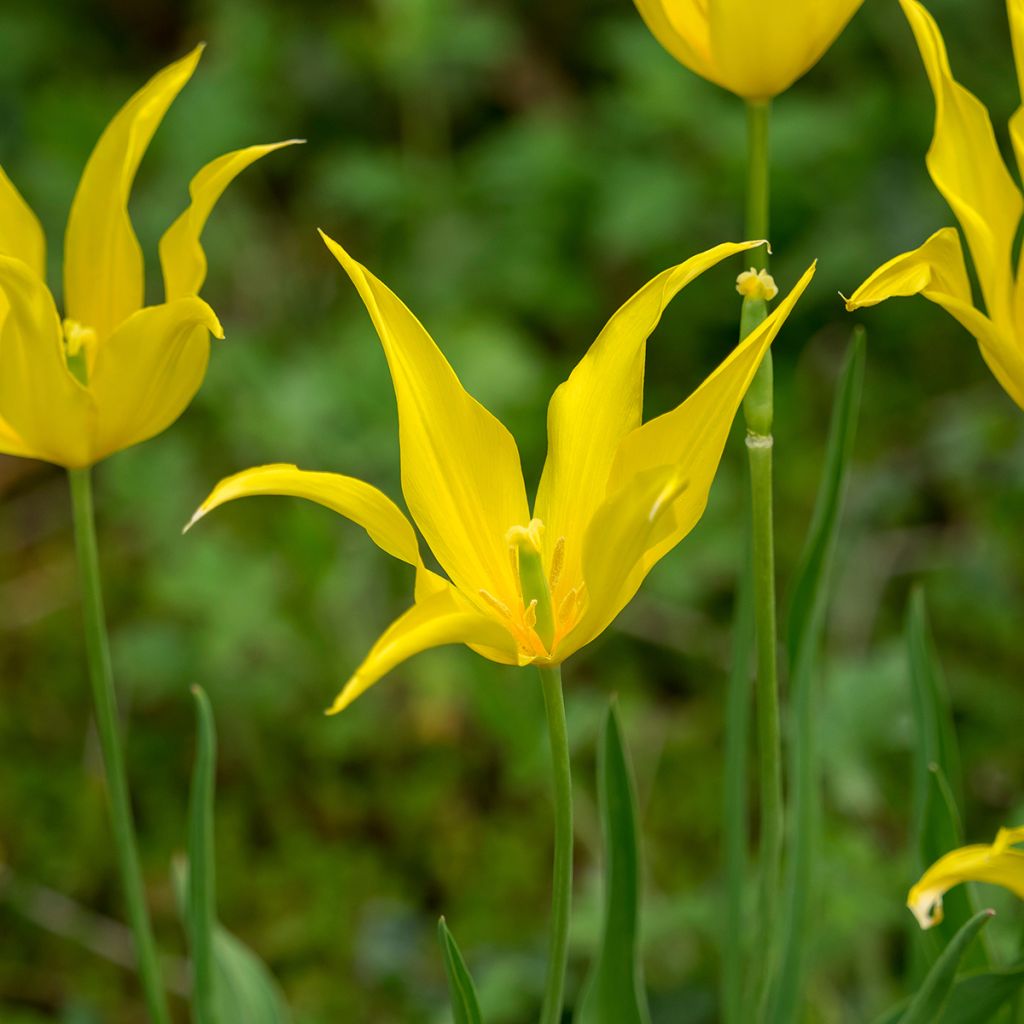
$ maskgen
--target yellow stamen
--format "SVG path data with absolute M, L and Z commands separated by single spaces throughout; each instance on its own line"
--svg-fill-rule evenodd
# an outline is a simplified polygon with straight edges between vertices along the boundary
M 506 618 L 511 618 L 512 614 L 510 608 L 498 598 L 485 589 L 479 589 L 478 593 L 488 604 Z
M 558 538 L 552 553 L 551 564 L 548 575 L 549 587 L 551 591 L 554 591 L 560 579 L 565 559 L 565 536 Z
M 772 276 L 765 270 L 752 269 L 743 272 L 737 277 L 736 288 L 738 293 L 746 298 L 758 299 L 769 301 L 775 298 L 778 293 L 778 288 Z
M 506 532 L 505 539 L 517 557 L 519 582 L 523 601 L 526 607 L 524 621 L 529 629 L 534 630 L 546 650 L 550 651 L 555 636 L 555 624 L 550 591 L 542 560 L 541 547 L 544 523 L 534 517 L 526 527 L 514 526 Z

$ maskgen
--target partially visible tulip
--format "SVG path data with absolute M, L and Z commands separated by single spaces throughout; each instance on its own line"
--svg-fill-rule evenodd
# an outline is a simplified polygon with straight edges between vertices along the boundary
M 862 0 L 725 0 L 633 0 L 651 32 L 670 54 L 692 71 L 747 100 L 765 101 L 783 92 L 818 62 L 860 7 Z
M 38 218 L 0 168 L 0 452 L 47 461 L 71 469 L 86 468 L 109 455 L 156 435 L 177 419 L 202 384 L 209 356 L 209 335 L 224 336 L 213 309 L 198 296 L 208 269 L 199 238 L 216 201 L 239 172 L 267 153 L 295 141 L 253 146 L 226 154 L 206 165 L 190 182 L 190 204 L 164 234 L 158 246 L 164 281 L 164 303 L 144 306 L 144 260 L 127 211 L 129 193 L 141 159 L 164 114 L 193 73 L 203 51 L 200 46 L 150 79 L 123 107 L 105 129 L 86 166 L 76 192 L 65 235 L 63 320 L 45 281 L 45 241 Z

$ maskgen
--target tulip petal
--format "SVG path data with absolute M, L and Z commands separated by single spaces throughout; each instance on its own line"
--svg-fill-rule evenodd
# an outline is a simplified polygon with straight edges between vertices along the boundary
M 29 458 L 37 458 L 35 452 L 29 447 L 9 424 L 0 418 L 0 453 L 7 455 Z
M 550 564 L 554 545 L 564 537 L 564 564 L 554 596 L 556 608 L 563 592 L 581 582 L 581 540 L 596 510 L 605 498 L 610 471 L 619 441 L 641 424 L 646 344 L 669 302 L 692 280 L 725 258 L 764 243 L 746 242 L 722 244 L 658 275 L 635 294 L 612 317 L 581 361 L 554 393 L 548 409 L 548 453 L 537 494 L 534 515 L 546 524 L 543 538 L 546 562 Z
M 17 258 L 25 262 L 37 277 L 45 281 L 45 237 L 38 218 L 0 166 L 0 255 Z
M 159 253 L 163 272 L 166 301 L 198 294 L 206 277 L 207 261 L 199 239 L 212 209 L 230 183 L 245 169 L 263 156 L 277 149 L 303 141 L 294 139 L 273 144 L 255 145 L 223 155 L 204 166 L 193 178 L 189 186 L 190 204 L 163 235 L 159 244 Z
M 845 302 L 848 311 L 877 304 L 888 298 L 919 294 L 948 311 L 977 341 L 983 357 L 1000 384 L 1017 404 L 1024 408 L 1024 356 L 1012 332 L 997 324 L 973 307 L 971 289 L 958 234 L 954 228 L 944 228 L 934 234 L 920 248 L 893 258 L 873 273 Z
M 212 309 L 198 297 L 189 297 L 165 304 L 143 308 L 130 316 L 98 347 L 89 383 L 99 411 L 96 444 L 96 459 L 145 440 L 163 431 L 184 411 L 202 383 L 209 359 L 210 332 L 221 338 L 224 333 Z
M 1024 102 L 1024 0 L 1007 0 L 1011 39 L 1018 80 L 1020 96 Z
M 518 600 L 518 584 L 512 570 L 505 535 L 510 526 L 525 525 L 530 519 L 518 451 L 511 435 L 499 421 L 464 390 L 455 373 L 424 328 L 395 294 L 344 251 L 337 243 L 321 232 L 324 241 L 355 284 L 373 321 L 387 357 L 398 405 L 403 490 L 410 512 L 442 567 L 459 589 L 470 596 L 486 590 L 510 606 Z
M 356 478 L 328 472 L 305 471 L 288 464 L 271 464 L 245 470 L 220 481 L 194 514 L 186 530 L 213 509 L 230 501 L 249 496 L 288 496 L 304 498 L 328 508 L 362 527 L 373 541 L 388 554 L 415 567 L 417 571 L 417 599 L 448 586 L 447 582 L 425 568 L 413 526 L 394 502 L 378 489 Z
M 361 665 L 345 685 L 329 710 L 328 715 L 340 712 L 396 666 L 418 653 L 436 647 L 459 643 L 469 645 L 490 657 L 494 651 L 494 660 L 515 664 L 517 658 L 516 645 L 511 635 L 497 619 L 480 612 L 452 587 L 443 590 L 415 604 L 392 624 L 382 635 Z
M 665 50 L 685 66 L 700 76 L 728 88 L 725 82 L 718 79 L 711 57 L 707 12 L 704 0 L 677 0 L 667 3 L 663 0 L 634 0 L 637 9 L 648 28 Z
M 815 64 L 836 39 L 864 0 L 775 0 L 770 4 L 751 4 L 749 0 L 707 0 L 711 58 L 720 79 L 731 90 L 748 99 L 766 100 L 784 91 Z
M 1001 828 L 992 845 L 978 844 L 966 846 L 946 854 L 931 866 L 909 892 L 907 903 L 922 929 L 927 929 L 943 921 L 942 900 L 945 893 L 956 885 L 971 881 L 995 884 L 1010 890 L 1020 899 L 1024 899 L 1024 851 L 1014 849 L 1015 844 L 1024 842 L 1024 828 Z
M 67 369 L 63 351 L 63 336 L 53 297 L 43 282 L 22 260 L 0 255 L 0 288 L 9 307 L 0 328 L 0 414 L 24 444 L 40 458 L 69 468 L 90 465 L 89 440 L 94 408 L 89 394 Z
M 1024 202 L 1003 161 L 986 107 L 953 78 L 942 36 L 933 18 L 917 0 L 900 0 L 916 39 L 934 92 L 936 107 L 934 136 L 926 161 L 935 185 L 948 202 L 963 228 L 978 274 L 989 316 L 1003 326 L 1012 321 L 1011 288 L 1011 253 Z
M 102 134 L 87 163 L 73 201 L 65 238 L 64 295 L 67 316 L 96 331 L 101 342 L 123 321 L 142 307 L 144 299 L 143 257 L 128 214 L 128 198 L 141 158 L 168 108 L 194 71 L 202 51 L 202 45 L 158 73 L 124 105 Z
M 608 496 L 587 528 L 583 548 L 583 577 L 589 601 L 581 619 L 558 652 L 560 659 L 587 643 L 605 629 L 633 595 L 654 564 L 685 537 L 701 518 L 736 411 L 763 357 L 815 273 L 813 264 L 771 315 L 742 341 L 683 404 L 633 430 L 619 445 L 609 479 Z

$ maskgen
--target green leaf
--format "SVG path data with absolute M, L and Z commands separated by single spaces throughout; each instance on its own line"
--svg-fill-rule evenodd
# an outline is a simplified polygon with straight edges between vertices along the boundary
M 899 1019 L 899 1024 L 931 1024 L 944 1019 L 943 1015 L 954 986 L 956 973 L 962 959 L 979 931 L 995 914 L 990 910 L 983 910 L 970 919 L 957 933 L 953 939 L 946 947 L 927 975 L 921 987 L 911 1001 L 906 1011 Z
M 830 426 L 825 461 L 812 519 L 791 602 L 787 638 L 790 667 L 791 752 L 789 769 L 792 798 L 790 853 L 787 868 L 780 968 L 772 1000 L 771 1019 L 790 1021 L 798 1018 L 806 946 L 811 927 L 809 911 L 816 879 L 820 801 L 820 772 L 816 738 L 816 677 L 828 603 L 830 579 L 855 436 L 863 384 L 865 357 L 865 334 L 862 328 L 855 329 L 839 380 Z
M 217 1016 L 220 1021 L 243 1021 L 247 1024 L 290 1024 L 291 1016 L 281 990 L 266 966 L 247 946 L 221 926 L 217 926 L 214 935 L 214 955 L 216 976 L 215 1003 Z
M 748 753 L 751 737 L 752 664 L 754 641 L 753 577 L 749 548 L 750 531 L 748 522 L 746 547 L 738 587 L 732 634 L 732 657 L 726 698 L 723 794 L 723 832 L 724 890 L 721 897 L 726 911 L 722 914 L 720 1000 L 723 1024 L 742 1024 L 749 1019 L 746 1003 L 745 964 L 747 928 L 743 927 L 749 844 Z
M 192 1011 L 195 1024 L 216 1024 L 217 1020 L 228 1021 L 233 1017 L 216 1014 L 214 999 L 215 866 L 214 857 L 213 814 L 216 754 L 216 736 L 212 710 L 208 697 L 200 687 L 194 685 L 192 689 L 197 711 L 197 743 L 189 805 L 188 852 L 189 867 L 186 903 L 186 923 L 192 972 Z
M 449 987 L 451 1005 L 454 1024 L 482 1024 L 482 1017 L 472 979 L 459 949 L 446 924 L 445 919 L 441 917 L 438 924 L 438 935 L 442 950 Z
M 640 848 L 637 829 L 634 784 L 614 697 L 606 718 L 599 751 L 598 776 L 605 863 L 605 912 L 601 947 L 584 990 L 585 994 L 575 1015 L 576 1024 L 649 1024 L 650 1018 L 645 995 L 639 954 Z
M 915 588 L 909 601 L 905 630 L 911 685 L 911 701 L 915 726 L 913 765 L 912 827 L 915 846 L 915 873 L 919 876 L 941 856 L 962 845 L 960 761 L 955 732 L 942 672 L 931 635 L 923 590 Z M 975 912 L 968 886 L 960 886 L 950 891 L 944 901 L 944 921 L 926 933 L 914 928 L 917 956 L 926 965 L 933 962 Z M 969 953 L 968 962 L 978 967 L 987 965 L 984 943 L 980 943 Z M 923 974 L 923 964 L 916 973 Z
M 1011 969 L 978 973 L 961 977 L 954 986 L 941 1019 L 941 1024 L 986 1024 L 994 1019 L 995 1014 L 1013 998 L 1024 986 L 1024 965 Z

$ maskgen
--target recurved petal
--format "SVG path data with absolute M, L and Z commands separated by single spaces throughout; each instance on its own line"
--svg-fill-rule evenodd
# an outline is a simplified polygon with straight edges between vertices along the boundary
M 783 92 L 816 63 L 835 40 L 864 0 L 780 0 L 752 5 L 749 0 L 707 0 L 711 61 L 725 87 L 748 99 L 764 100 Z
M 718 80 L 711 62 L 708 17 L 704 0 L 634 0 L 636 7 L 648 28 L 665 50 L 685 66 L 704 78 L 724 84 Z
M 943 918 L 942 905 L 943 897 L 948 890 L 959 884 L 970 881 L 999 885 L 1011 891 L 1019 898 L 1024 899 L 1024 852 L 1013 847 L 1024 840 L 1024 828 L 1001 829 L 992 845 L 979 844 L 966 846 L 946 854 L 931 866 L 909 892 L 907 903 L 922 929 L 927 929 L 941 922 Z
M 668 304 L 681 289 L 706 270 L 730 256 L 764 243 L 754 241 L 722 244 L 661 273 L 642 288 L 615 313 L 568 379 L 556 389 L 548 409 L 548 453 L 538 490 L 534 514 L 546 524 L 543 539 L 549 563 L 554 545 L 564 537 L 564 567 L 560 577 L 569 588 L 580 579 L 581 542 L 586 528 L 606 494 L 609 474 L 620 440 L 641 424 L 646 342 Z
M 201 385 L 209 359 L 209 333 L 223 337 L 222 327 L 212 309 L 196 296 L 139 310 L 127 318 L 97 349 L 90 385 L 98 410 L 96 459 L 141 442 L 163 431 L 183 412 Z
M 934 234 L 920 248 L 896 257 L 877 270 L 845 301 L 849 311 L 881 302 L 888 298 L 919 294 L 944 308 L 975 338 L 985 361 L 1001 385 L 1019 406 L 1024 407 L 1024 353 L 1012 328 L 997 324 L 973 307 L 970 284 L 957 231 L 952 228 L 944 228 Z
M 958 233 L 955 228 L 946 227 L 936 232 L 919 248 L 895 257 L 876 270 L 845 302 L 848 311 L 877 304 L 891 297 L 902 297 L 925 293 L 942 293 L 967 303 L 972 302 L 971 289 Z
M 64 359 L 62 331 L 52 296 L 43 281 L 20 259 L 0 255 L 0 289 L 8 307 L 0 329 L 0 415 L 28 449 L 37 457 L 66 467 L 81 467 L 91 464 L 90 440 L 94 409 L 90 396 L 68 370 Z
M 192 74 L 203 50 L 201 46 L 157 74 L 125 104 L 103 132 L 87 163 L 73 201 L 65 238 L 64 269 L 64 297 L 67 316 L 95 330 L 101 341 L 143 304 L 144 288 L 143 257 L 128 214 L 128 198 L 141 158 L 168 108 Z
M 0 255 L 13 257 L 24 261 L 36 276 L 45 281 L 45 237 L 38 218 L 0 166 Z
M 900 0 L 913 31 L 935 95 L 936 111 L 934 135 L 927 159 L 930 175 L 960 221 L 974 260 L 989 316 L 1004 326 L 1012 320 L 1011 290 L 1012 282 L 1011 252 L 1024 201 L 1003 161 L 986 107 L 953 78 L 942 36 L 933 18 L 917 0 Z
M 455 373 L 424 328 L 395 294 L 344 251 L 341 246 L 321 232 L 324 241 L 355 284 L 377 329 L 390 369 L 398 406 L 403 490 L 411 513 L 431 549 L 454 583 L 474 600 L 482 588 L 511 606 L 519 596 L 504 535 L 511 526 L 525 525 L 530 519 L 518 451 L 512 437 L 502 424 L 464 390 Z
M 414 529 L 397 505 L 377 488 L 356 478 L 329 472 L 304 471 L 290 464 L 272 464 L 249 469 L 223 479 L 203 502 L 188 524 L 187 529 L 212 510 L 230 501 L 249 496 L 289 496 L 303 498 L 328 508 L 363 528 L 371 539 L 388 554 L 415 567 L 418 575 L 418 599 L 445 588 L 448 584 L 424 567 Z
M 650 569 L 695 526 L 703 512 L 736 411 L 763 356 L 813 276 L 813 265 L 767 319 L 745 338 L 684 403 L 629 433 L 620 443 L 609 479 L 608 498 L 598 509 L 585 535 L 583 554 L 583 577 L 589 600 L 583 616 L 558 652 L 561 658 L 584 645 L 605 629 L 631 598 Z
M 160 239 L 159 252 L 164 279 L 165 301 L 199 294 L 206 275 L 207 263 L 200 239 L 207 220 L 214 206 L 227 187 L 237 175 L 261 157 L 277 149 L 302 142 L 294 139 L 273 144 L 255 145 L 223 155 L 204 166 L 194 177 L 189 185 L 190 203 Z
M 479 611 L 452 587 L 448 587 L 415 604 L 387 629 L 343 688 L 328 711 L 330 715 L 340 712 L 396 666 L 418 653 L 436 647 L 458 643 L 469 645 L 502 663 L 515 663 L 517 656 L 516 645 L 510 633 L 494 618 Z

